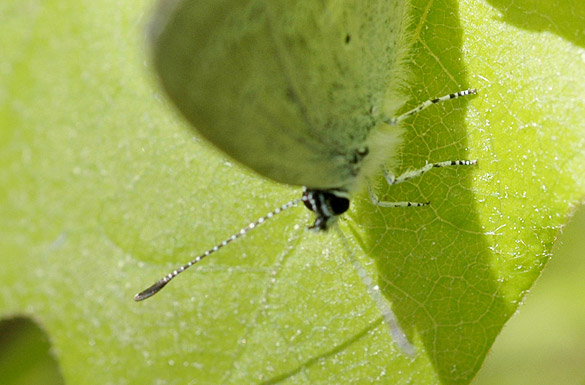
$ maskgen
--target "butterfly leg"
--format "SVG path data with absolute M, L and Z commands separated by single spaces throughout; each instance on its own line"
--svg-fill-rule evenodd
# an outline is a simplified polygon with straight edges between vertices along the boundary
M 384 170 L 384 177 L 389 185 L 396 185 L 420 176 L 434 168 L 439 168 L 453 166 L 458 166 L 462 165 L 467 166 L 477 164 L 477 160 L 457 160 L 453 161 L 446 161 L 434 163 L 429 163 L 420 169 L 407 171 L 397 177 L 393 175 L 386 170 Z M 371 187 L 369 187 L 369 193 L 372 203 L 377 206 L 384 207 L 408 207 L 415 206 L 413 207 L 425 206 L 429 204 L 429 202 L 420 203 L 418 202 L 381 202 L 373 191 Z
M 431 202 L 411 202 L 407 201 L 399 202 L 389 202 L 379 201 L 379 199 L 376 195 L 371 186 L 368 186 L 368 190 L 370 199 L 375 206 L 386 207 L 415 207 L 426 206 Z
M 385 120 L 384 122 L 390 125 L 396 125 L 404 120 L 433 105 L 449 100 L 467 96 L 477 94 L 477 89 L 468 89 L 466 90 L 460 91 L 437 98 L 431 99 L 424 102 L 411 110 L 404 113 L 396 117 L 390 118 Z

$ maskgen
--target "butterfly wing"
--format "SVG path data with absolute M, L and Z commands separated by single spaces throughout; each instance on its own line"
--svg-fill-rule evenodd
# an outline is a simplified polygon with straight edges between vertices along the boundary
M 313 0 L 175 0 L 163 2 L 155 17 L 151 35 L 156 69 L 168 94 L 182 113 L 200 134 L 234 159 L 267 177 L 280 182 L 323 189 L 349 186 L 360 172 L 364 158 L 368 156 L 368 139 L 378 120 L 375 111 L 380 111 L 387 93 L 393 83 L 392 75 L 399 64 L 399 53 L 405 26 L 403 0 L 353 0 L 335 1 Z

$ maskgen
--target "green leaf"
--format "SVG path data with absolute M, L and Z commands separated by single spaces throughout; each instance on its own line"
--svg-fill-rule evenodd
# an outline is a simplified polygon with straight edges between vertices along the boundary
M 549 10 L 515 2 L 515 7 L 482 1 L 414 0 L 412 80 L 408 106 L 466 87 L 478 87 L 480 96 L 438 105 L 410 119 L 406 141 L 396 172 L 437 161 L 459 158 L 479 159 L 479 167 L 435 170 L 421 178 L 385 191 L 385 200 L 432 201 L 428 208 L 376 209 L 360 194 L 340 227 L 351 240 L 352 250 L 380 284 L 417 351 L 412 359 L 395 348 L 377 309 L 347 259 L 349 252 L 334 232 L 316 235 L 303 230 L 312 216 L 301 208 L 290 210 L 187 272 L 150 300 L 136 304 L 131 297 L 170 270 L 226 238 L 247 223 L 299 194 L 299 190 L 269 182 L 232 164 L 193 135 L 163 96 L 150 71 L 142 37 L 151 2 L 4 0 L 0 5 L 0 226 L 0 316 L 24 315 L 35 319 L 48 334 L 67 384 L 139 383 L 318 383 L 467 384 L 478 370 L 494 339 L 546 265 L 556 233 L 584 194 L 583 90 L 583 32 L 579 18 L 585 5 L 566 1 Z
M 582 348 L 585 343 L 585 331 L 582 326 L 585 315 L 585 307 L 582 299 L 585 295 L 585 283 L 583 279 L 585 268 L 585 260 L 583 256 L 585 241 L 583 234 L 585 227 L 585 207 L 580 206 L 563 231 L 553 249 L 553 257 L 546 267 L 545 273 L 538 280 L 525 299 L 520 312 L 510 319 L 498 337 L 480 371 L 473 381 L 473 385 L 528 384 L 535 385 L 564 384 L 583 384 L 583 368 L 582 364 L 585 360 L 585 352 Z

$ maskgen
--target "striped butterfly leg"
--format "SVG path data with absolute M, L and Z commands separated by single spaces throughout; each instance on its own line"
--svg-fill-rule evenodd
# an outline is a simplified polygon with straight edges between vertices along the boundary
M 389 185 L 396 185 L 421 176 L 434 168 L 440 168 L 452 166 L 468 166 L 477 164 L 477 160 L 456 160 L 452 161 L 446 161 L 434 163 L 429 163 L 419 169 L 407 171 L 397 177 L 393 175 L 386 170 L 384 172 L 384 177 Z M 369 193 L 371 201 L 374 205 L 382 207 L 418 207 L 427 205 L 431 202 L 388 202 L 380 201 L 370 186 L 369 188 Z
M 401 122 L 410 117 L 424 110 L 433 105 L 444 102 L 450 100 L 477 94 L 477 89 L 471 89 L 463 90 L 436 98 L 428 100 L 416 107 L 396 117 L 385 119 L 384 122 L 390 125 L 396 125 Z
M 420 176 L 434 168 L 463 165 L 473 165 L 477 164 L 477 160 L 457 160 L 453 161 L 447 161 L 427 164 L 419 170 L 410 170 L 397 177 L 391 174 L 386 169 L 384 172 L 385 179 L 389 185 L 393 185 L 401 183 Z M 387 119 L 384 122 L 390 125 L 396 125 L 408 118 L 420 112 L 433 105 L 450 100 L 477 94 L 477 89 L 472 88 L 442 96 L 442 97 L 431 99 L 408 111 L 396 117 Z M 371 200 L 374 205 L 382 207 L 415 207 L 426 206 L 430 202 L 381 202 L 373 191 L 369 186 L 369 195 Z

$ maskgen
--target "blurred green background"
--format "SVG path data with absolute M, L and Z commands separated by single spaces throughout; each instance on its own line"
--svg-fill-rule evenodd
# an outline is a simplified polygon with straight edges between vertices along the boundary
M 585 208 L 581 207 L 575 214 L 559 238 L 552 258 L 541 277 L 515 316 L 508 323 L 494 345 L 483 367 L 472 385 L 551 385 L 555 384 L 570 385 L 585 385 L 585 278 Z M 0 383 L 7 385 L 50 385 L 63 383 L 56 360 L 50 355 L 50 344 L 46 335 L 33 321 L 20 318 L 0 322 Z

